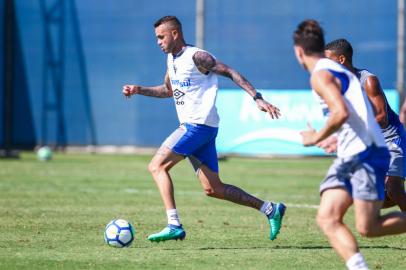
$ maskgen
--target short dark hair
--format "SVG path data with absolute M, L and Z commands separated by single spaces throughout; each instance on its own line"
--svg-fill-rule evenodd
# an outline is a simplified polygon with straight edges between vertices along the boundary
M 293 36 L 294 44 L 303 48 L 306 55 L 310 55 L 314 54 L 323 53 L 325 44 L 324 39 L 324 34 L 323 30 L 320 25 L 316 20 L 308 19 L 300 23 L 295 31 Z
M 170 24 L 174 29 L 178 29 L 181 33 L 182 29 L 182 25 L 178 18 L 175 16 L 165 16 L 157 20 L 154 24 L 154 26 L 155 28 L 165 23 L 170 23 Z
M 343 55 L 347 58 L 349 62 L 352 62 L 353 53 L 353 49 L 351 43 L 347 40 L 343 38 L 342 38 L 331 41 L 327 45 L 326 43 L 325 50 L 330 50 L 334 52 L 335 54 L 339 55 Z

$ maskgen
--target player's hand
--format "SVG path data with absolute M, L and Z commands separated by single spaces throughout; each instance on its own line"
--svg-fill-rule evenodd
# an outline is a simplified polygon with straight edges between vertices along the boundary
M 268 113 L 272 118 L 273 119 L 277 119 L 281 116 L 279 108 L 276 107 L 266 101 L 262 99 L 257 99 L 256 102 L 257 105 L 260 110 Z
M 302 144 L 305 146 L 312 146 L 316 144 L 316 138 L 315 140 L 317 133 L 316 131 L 308 122 L 307 127 L 308 125 L 308 129 L 304 131 L 300 132 L 300 133 L 302 137 Z
M 326 153 L 331 154 L 336 152 L 337 150 L 337 137 L 338 136 L 332 135 L 322 141 L 315 145 L 323 149 Z
M 128 98 L 135 94 L 137 94 L 139 92 L 140 86 L 134 85 L 124 85 L 122 91 L 123 95 Z

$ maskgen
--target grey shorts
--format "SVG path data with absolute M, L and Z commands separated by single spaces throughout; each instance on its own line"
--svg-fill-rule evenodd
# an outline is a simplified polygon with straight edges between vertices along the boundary
M 383 147 L 370 146 L 364 151 L 356 155 L 349 158 L 336 158 L 330 167 L 326 176 L 320 186 L 320 194 L 328 189 L 345 188 L 354 199 L 367 200 L 383 200 L 385 196 L 385 176 L 388 169 L 390 158 L 389 152 L 387 148 Z
M 391 156 L 389 169 L 387 173 L 388 176 L 396 176 L 404 178 L 406 177 L 406 173 L 405 169 L 406 167 L 406 160 L 404 156 L 404 154 L 406 151 L 406 138 L 403 136 L 398 136 L 394 138 L 393 138 L 389 141 L 386 142 Z

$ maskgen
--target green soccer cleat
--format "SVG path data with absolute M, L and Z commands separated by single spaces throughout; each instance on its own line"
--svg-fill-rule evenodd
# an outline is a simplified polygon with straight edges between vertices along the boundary
M 168 224 L 168 226 L 164 228 L 161 232 L 149 235 L 148 238 L 151 242 L 157 242 L 171 240 L 184 240 L 186 235 L 186 233 L 183 228 L 182 225 L 178 226 L 170 224 Z
M 286 207 L 283 203 L 272 204 L 275 208 L 275 210 L 273 212 L 268 218 L 270 226 L 270 240 L 275 240 L 280 231 L 282 223 L 282 220 L 285 213 Z

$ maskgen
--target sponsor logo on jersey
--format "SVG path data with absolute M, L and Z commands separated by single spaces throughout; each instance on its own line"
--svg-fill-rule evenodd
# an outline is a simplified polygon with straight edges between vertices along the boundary
M 176 105 L 184 105 L 183 96 L 186 94 L 178 89 L 176 89 L 173 91 L 173 95 L 175 99 Z
M 190 79 L 187 79 L 182 81 L 178 80 L 171 80 L 171 84 L 174 86 L 186 87 L 190 87 L 191 86 L 191 82 Z

